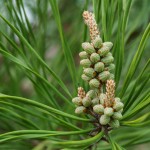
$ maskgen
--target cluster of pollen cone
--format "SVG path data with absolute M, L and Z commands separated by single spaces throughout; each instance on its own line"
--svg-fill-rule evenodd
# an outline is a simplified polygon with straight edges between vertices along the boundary
M 86 42 L 82 43 L 82 45 L 83 51 L 79 53 L 79 55 L 81 59 L 80 64 L 83 68 L 83 73 L 81 77 L 81 78 L 88 83 L 90 87 L 89 91 L 85 92 L 83 88 L 81 87 L 78 88 L 78 96 L 72 99 L 72 102 L 77 106 L 75 110 L 75 113 L 79 114 L 83 114 L 84 113 L 89 114 L 98 118 L 98 123 L 101 125 L 107 125 L 114 128 L 119 126 L 119 120 L 122 118 L 123 104 L 118 97 L 115 97 L 115 87 L 114 76 L 113 71 L 114 73 L 115 66 L 113 63 L 114 59 L 110 51 L 113 45 L 111 42 L 103 42 L 100 36 L 100 35 L 95 18 L 93 13 L 86 11 L 83 12 L 83 17 L 86 25 L 89 27 L 90 33 L 91 42 Z M 104 87 L 106 88 L 104 91 Z

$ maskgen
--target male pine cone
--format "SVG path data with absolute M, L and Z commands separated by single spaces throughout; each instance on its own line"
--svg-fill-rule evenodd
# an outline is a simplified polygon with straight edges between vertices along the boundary
M 82 45 L 83 51 L 79 53 L 80 59 L 81 59 L 80 64 L 83 68 L 83 73 L 81 77 L 84 80 L 89 83 L 90 89 L 87 93 L 86 93 L 83 88 L 79 87 L 78 90 L 78 97 L 73 98 L 72 101 L 77 107 L 75 111 L 75 113 L 80 114 L 85 113 L 89 114 L 89 111 L 92 111 L 99 116 L 99 124 L 103 125 L 103 126 L 107 125 L 116 128 L 114 127 L 119 127 L 119 121 L 122 117 L 123 104 L 118 97 L 115 97 L 115 88 L 114 75 L 113 73 L 115 69 L 115 65 L 113 63 L 114 59 L 110 51 L 114 45 L 110 42 L 103 42 L 100 36 L 100 32 L 99 32 L 97 24 L 93 13 L 87 11 L 83 11 L 83 16 L 85 23 L 89 28 L 90 32 L 91 44 L 90 42 L 86 42 L 82 43 Z M 101 92 L 103 91 L 102 89 L 105 84 L 106 86 L 106 93 Z

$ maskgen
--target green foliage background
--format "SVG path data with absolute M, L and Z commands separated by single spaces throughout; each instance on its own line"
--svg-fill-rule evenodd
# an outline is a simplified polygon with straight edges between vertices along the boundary
M 150 114 L 149 110 L 150 98 L 150 65 L 149 52 L 150 44 L 149 40 L 150 30 L 149 15 L 150 13 L 149 0 L 139 1 L 141 0 L 95 0 L 91 1 L 75 0 L 61 0 L 57 1 L 53 0 L 46 0 L 42 1 L 38 0 L 31 1 L 19 0 L 0 0 L 0 84 L 0 149 L 23 150 L 31 149 L 36 150 L 49 149 L 88 149 L 92 145 L 94 149 L 111 149 L 116 150 L 125 149 L 133 149 L 135 145 L 150 142 Z M 78 84 L 87 90 L 89 88 L 87 84 L 82 81 L 81 77 L 82 69 L 79 65 L 79 58 L 78 54 L 81 50 L 81 43 L 85 41 L 89 41 L 89 34 L 87 28 L 84 24 L 82 17 L 83 10 L 90 10 L 94 12 L 104 41 L 110 41 L 114 43 L 112 52 L 115 59 L 116 71 L 115 70 L 116 91 L 116 95 L 120 97 L 125 105 L 120 128 L 112 131 L 108 136 L 110 144 L 103 141 L 98 142 L 105 133 L 101 132 L 94 137 L 89 137 L 88 133 L 93 129 L 88 116 L 77 116 L 73 113 L 75 108 L 71 101 L 72 97 L 76 96 Z

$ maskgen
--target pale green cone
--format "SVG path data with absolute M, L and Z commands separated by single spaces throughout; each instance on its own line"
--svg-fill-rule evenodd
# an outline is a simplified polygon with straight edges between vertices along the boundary
M 110 75 L 109 71 L 104 71 L 100 73 L 99 72 L 98 79 L 104 82 L 105 81 L 108 79 L 109 79 Z
M 92 103 L 90 98 L 88 97 L 84 97 L 86 98 L 83 98 L 82 102 L 85 107 L 89 107 Z
M 93 88 L 98 88 L 100 86 L 100 82 L 96 79 L 91 79 L 89 83 L 90 87 Z
M 91 62 L 94 63 L 98 62 L 100 59 L 100 58 L 99 54 L 95 53 L 92 53 L 90 57 Z
M 77 114 L 81 114 L 86 112 L 86 108 L 83 106 L 78 106 L 75 110 L 76 115 Z
M 99 120 L 99 121 L 101 125 L 105 125 L 109 123 L 110 121 L 110 117 L 105 115 L 102 115 Z
M 96 90 L 91 90 L 87 92 L 86 95 L 87 96 L 91 98 L 92 99 L 96 97 L 97 95 L 95 91 Z
M 121 102 L 120 98 L 119 97 L 115 97 L 115 102 L 118 103 L 116 102 Z
M 99 114 L 104 112 L 104 108 L 103 105 L 99 104 L 98 104 L 94 106 L 93 109 L 94 112 Z
M 122 114 L 119 112 L 114 112 L 113 116 L 111 117 L 118 120 L 122 119 Z
M 91 62 L 89 59 L 84 59 L 80 61 L 80 63 L 83 67 L 88 68 L 90 67 L 92 63 Z
M 109 123 L 112 128 L 118 128 L 120 125 L 119 121 L 115 119 L 116 120 L 113 120 Z
M 95 70 L 92 68 L 85 68 L 83 71 L 83 72 L 85 75 L 90 77 L 93 78 L 96 74 Z
M 104 110 L 104 114 L 107 116 L 112 116 L 114 112 L 112 108 L 110 107 L 106 107 Z
M 124 106 L 125 105 L 121 102 L 115 102 L 115 105 L 114 103 L 113 108 L 117 111 L 121 110 Z
M 113 64 L 111 64 L 105 68 L 105 70 L 111 72 L 109 73 L 113 73 L 115 68 L 115 65 Z
M 105 57 L 112 56 L 112 53 L 110 52 L 108 52 L 106 56 L 105 54 Z
M 76 97 L 72 99 L 72 102 L 77 105 L 79 106 L 82 105 L 82 99 L 80 97 Z
M 101 61 L 106 65 L 107 65 L 111 64 L 114 60 L 113 56 L 108 56 L 101 59 Z
M 82 48 L 89 54 L 91 54 L 95 52 L 95 50 L 93 46 L 88 42 L 84 42 L 83 44 L 82 42 Z
M 115 76 L 114 78 L 114 74 L 110 73 L 109 80 L 114 80 Z
M 92 100 L 92 105 L 94 106 L 98 104 L 99 104 L 100 101 L 98 97 L 97 97 L 93 99 Z
M 84 51 L 83 51 L 79 53 L 80 58 L 83 59 L 84 59 L 88 58 L 88 54 Z
M 100 62 L 97 62 L 94 66 L 94 70 L 98 72 L 102 72 L 104 69 L 104 63 Z
M 95 48 L 100 48 L 102 45 L 102 39 L 100 37 L 96 37 L 98 38 L 95 38 L 92 42 Z
M 104 42 L 103 45 L 108 47 L 109 49 L 109 50 L 113 47 L 113 43 L 111 42 Z
M 102 46 L 97 52 L 100 56 L 104 56 L 107 55 L 108 51 L 109 53 L 109 48 L 105 46 Z
M 102 93 L 101 93 L 99 97 L 101 105 L 102 104 L 103 105 L 105 101 L 106 97 L 107 98 L 106 94 Z
M 83 73 L 81 77 L 84 81 L 88 81 L 91 80 L 91 77 L 87 76 L 84 74 Z
M 117 112 L 121 113 L 123 112 L 123 109 L 122 109 Z

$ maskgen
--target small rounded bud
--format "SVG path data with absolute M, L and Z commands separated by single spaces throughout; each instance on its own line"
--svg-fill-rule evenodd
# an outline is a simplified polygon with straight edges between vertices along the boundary
M 114 78 L 114 74 L 110 73 L 109 79 L 112 80 L 114 80 L 115 76 Z
M 80 63 L 83 67 L 87 68 L 91 66 L 91 61 L 88 59 L 84 59 L 80 61 Z
M 105 68 L 105 70 L 111 72 L 111 73 L 114 72 L 115 66 L 114 64 L 110 64 L 109 66 Z
M 98 113 L 103 113 L 104 111 L 104 107 L 102 106 L 104 105 L 98 104 L 94 106 L 93 109 L 94 112 L 100 114 Z
M 108 51 L 109 53 L 109 48 L 105 46 L 102 46 L 97 52 L 100 56 L 104 56 L 107 55 Z
M 89 83 L 90 87 L 93 88 L 98 88 L 100 86 L 100 82 L 96 79 L 91 79 Z
M 114 60 L 113 56 L 108 56 L 101 59 L 101 60 L 103 63 L 107 65 L 111 64 Z
M 105 54 L 105 57 L 110 56 L 112 56 L 112 53 L 110 52 L 108 52 L 106 56 Z
M 116 120 L 112 120 L 110 123 L 110 126 L 113 128 L 118 128 L 120 125 L 119 121 L 115 119 Z
M 81 77 L 84 81 L 88 81 L 91 80 L 91 77 L 87 76 L 84 74 L 83 73 Z
M 99 121 L 101 125 L 105 125 L 109 123 L 110 121 L 110 117 L 105 115 L 102 115 L 99 120 Z
M 86 96 L 91 98 L 92 99 L 96 97 L 97 95 L 95 91 L 96 90 L 91 90 L 87 92 Z
M 110 107 L 106 107 L 104 110 L 104 114 L 108 116 L 112 116 L 113 114 L 114 113 L 112 108 Z
M 93 46 L 88 42 L 84 42 L 83 44 L 82 42 L 82 48 L 89 54 L 91 54 L 95 52 L 95 50 Z
M 106 94 L 101 93 L 99 97 L 101 105 L 102 104 L 103 105 L 105 101 L 106 98 L 107 100 L 107 98 Z
M 123 108 L 124 104 L 121 102 L 115 102 L 115 105 L 114 103 L 113 108 L 117 111 L 121 110 Z
M 111 42 L 104 42 L 103 45 L 108 47 L 109 49 L 109 50 L 113 47 L 113 43 Z
M 79 53 L 80 58 L 83 59 L 84 59 L 88 58 L 88 54 L 84 51 L 83 51 Z
M 97 74 L 96 73 L 94 69 L 92 68 L 85 68 L 83 72 L 84 74 L 92 78 L 93 77 Z
M 90 98 L 88 97 L 84 97 L 86 98 L 83 98 L 82 102 L 85 107 L 87 107 L 91 105 L 92 103 Z
M 122 113 L 123 111 L 123 109 L 119 110 L 118 112 Z
M 98 104 L 100 103 L 98 102 L 100 102 L 98 97 L 94 98 L 92 101 L 92 105 L 94 106 Z
M 98 72 L 102 72 L 104 69 L 104 63 L 100 62 L 97 62 L 94 66 L 94 70 Z
M 79 106 L 82 105 L 82 99 L 80 97 L 76 97 L 72 99 L 72 102 L 77 105 Z
M 115 97 L 115 101 L 116 103 L 121 101 L 119 97 Z
M 112 115 L 113 118 L 118 120 L 122 119 L 122 114 L 119 112 L 114 112 L 113 117 Z
M 99 89 L 94 89 L 94 90 L 97 96 L 99 93 Z
M 95 48 L 100 48 L 102 45 L 102 39 L 99 37 L 96 38 L 92 41 L 94 42 L 92 42 Z
M 86 108 L 83 106 L 78 106 L 75 110 L 76 115 L 77 114 L 81 114 L 86 112 Z
M 98 76 L 98 79 L 104 82 L 105 81 L 108 79 L 109 79 L 110 75 L 109 71 L 105 71 L 101 72 Z
M 95 53 L 92 53 L 90 57 L 91 62 L 95 63 L 99 61 L 100 59 L 100 58 L 99 54 Z

